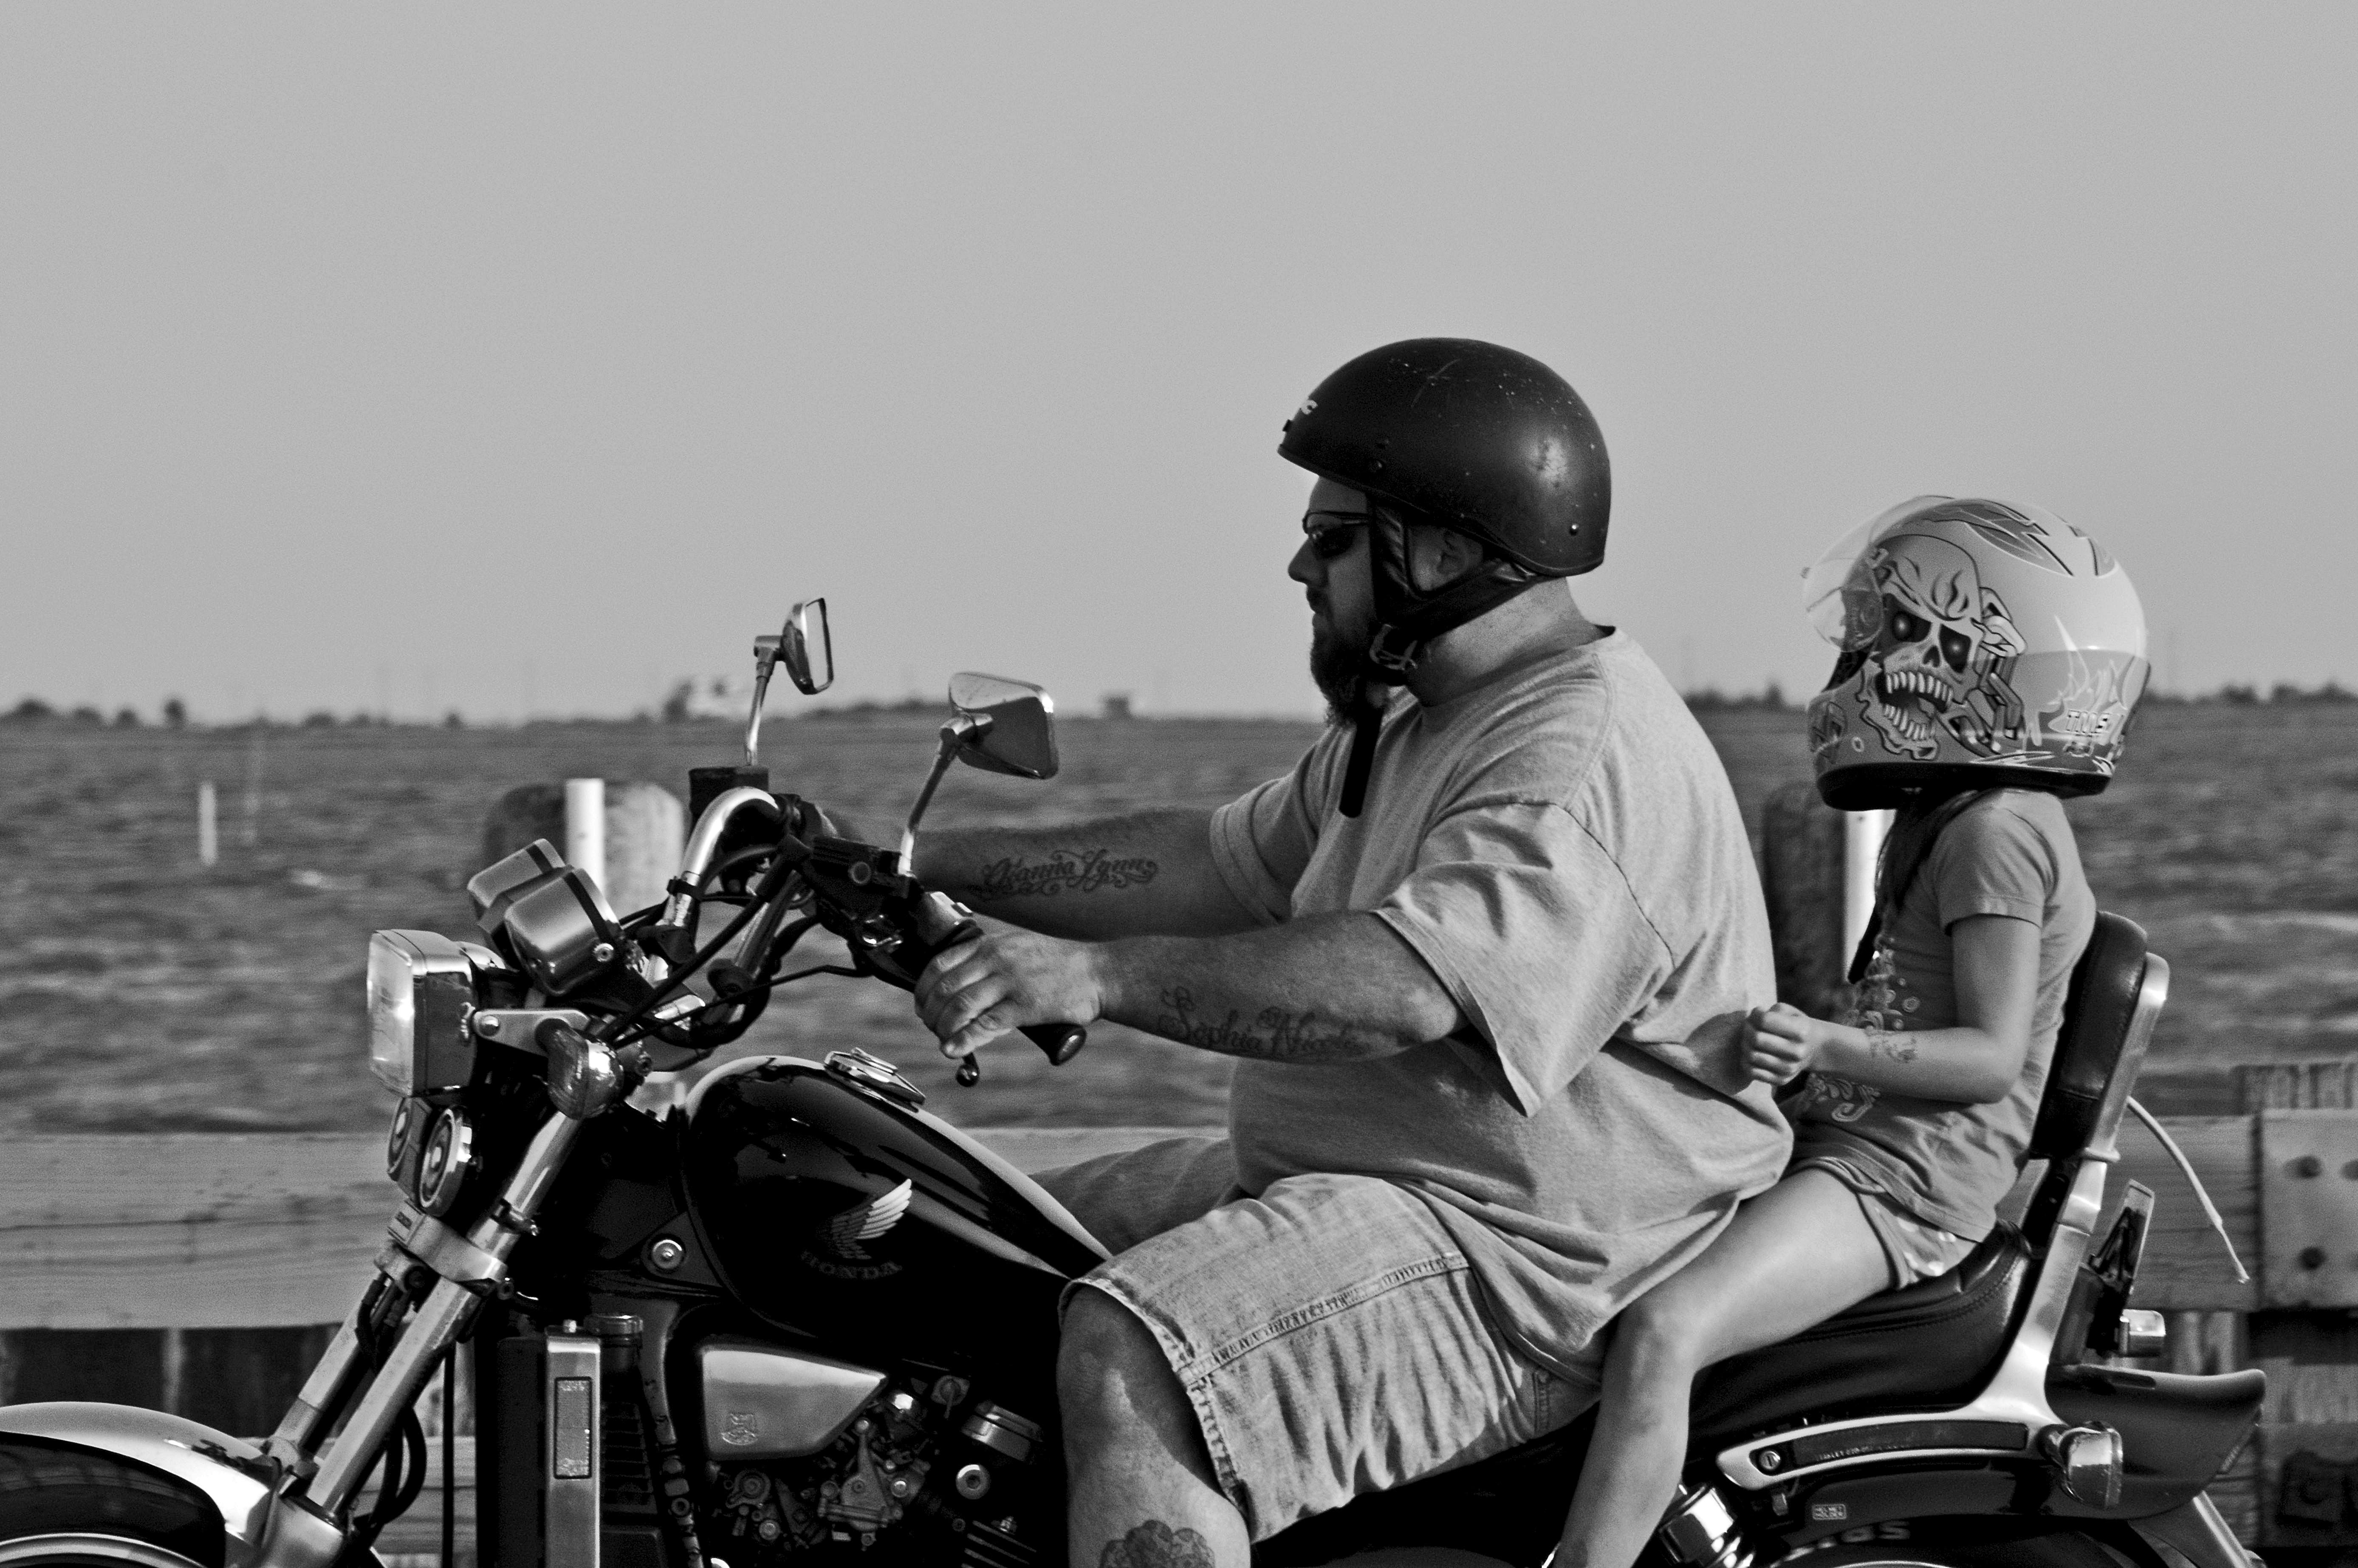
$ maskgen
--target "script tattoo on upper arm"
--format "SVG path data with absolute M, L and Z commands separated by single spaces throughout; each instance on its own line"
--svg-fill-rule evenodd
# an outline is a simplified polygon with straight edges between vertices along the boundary
M 1158 992 L 1159 1011 L 1152 1025 L 1154 1033 L 1218 1054 L 1277 1062 L 1325 1063 L 1363 1059 L 1390 1050 L 1390 1044 L 1311 1012 L 1273 1007 L 1260 1009 L 1248 1024 L 1239 1010 L 1231 1009 L 1217 1020 L 1201 1011 L 1195 995 L 1186 987 L 1174 987 Z
M 1055 896 L 1062 892 L 1092 893 L 1107 889 L 1122 890 L 1150 884 L 1160 871 L 1159 861 L 1150 857 L 1118 857 L 1108 847 L 1086 849 L 1056 849 L 1044 861 L 1035 862 L 1021 855 L 1006 857 L 983 867 L 977 887 L 977 903 L 1027 896 Z
M 1148 1519 L 1118 1540 L 1108 1542 L 1099 1559 L 1099 1568 L 1213 1568 L 1214 1557 L 1208 1541 L 1199 1533 L 1184 1527 L 1175 1530 L 1160 1519 Z
M 1896 1063 L 1909 1063 L 1917 1058 L 1920 1047 L 1917 1036 L 1911 1033 L 1888 1033 L 1870 1027 L 1865 1031 L 1868 1054 Z

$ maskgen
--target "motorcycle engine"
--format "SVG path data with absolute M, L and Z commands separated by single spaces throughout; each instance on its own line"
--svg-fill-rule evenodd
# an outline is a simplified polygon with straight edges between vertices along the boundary
M 1047 1544 L 1025 1504 L 1042 1430 L 1033 1422 L 987 1401 L 968 1402 L 968 1385 L 957 1377 L 889 1379 L 833 1443 L 805 1457 L 710 1464 L 698 1534 L 712 1568 L 757 1568 L 858 1557 L 876 1551 L 894 1562 L 936 1562 L 968 1568 L 1031 1568 Z

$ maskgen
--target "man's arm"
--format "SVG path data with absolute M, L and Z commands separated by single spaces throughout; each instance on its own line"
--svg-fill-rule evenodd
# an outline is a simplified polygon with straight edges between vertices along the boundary
M 1021 933 L 990 934 L 943 955 L 922 977 L 915 995 L 919 1011 L 950 1055 L 964 1055 L 1000 1033 L 1028 1023 L 1110 1019 L 1216 1053 L 1271 1061 L 1321 1063 L 1373 1059 L 1448 1035 L 1464 1025 L 1459 1008 L 1421 957 L 1386 924 L 1368 913 L 1314 915 L 1232 935 L 1204 937 L 1151 935 L 1083 944 Z
M 1249 930 L 1260 923 L 1229 892 L 1213 860 L 1209 811 L 1174 808 L 1092 822 L 1039 829 L 984 828 L 942 831 L 921 838 L 916 871 L 921 881 L 990 916 L 1053 935 L 1098 940 L 1151 934 L 1206 935 Z

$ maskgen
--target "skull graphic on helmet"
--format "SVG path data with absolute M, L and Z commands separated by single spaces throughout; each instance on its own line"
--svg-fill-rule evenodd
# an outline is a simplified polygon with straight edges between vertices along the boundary
M 2037 787 L 2068 795 L 2093 794 L 2109 781 L 2147 674 L 2143 615 L 2133 586 L 2113 556 L 2085 533 L 2042 509 L 1981 498 L 1918 495 L 1844 535 L 1804 574 L 1804 610 L 1818 633 L 1841 651 L 1826 687 L 1809 705 L 1810 742 L 1821 795 L 1841 810 L 1868 810 L 1898 804 L 1929 788 Z
M 1937 726 L 1973 754 L 1986 757 L 2021 749 L 2024 709 L 2008 678 L 2013 660 L 2025 646 L 1998 594 L 1983 583 L 1973 557 L 1954 543 L 1928 535 L 1899 534 L 1881 541 L 1864 564 L 1880 609 L 1880 628 L 1859 674 L 1866 718 L 1895 754 L 1929 761 L 1938 749 Z

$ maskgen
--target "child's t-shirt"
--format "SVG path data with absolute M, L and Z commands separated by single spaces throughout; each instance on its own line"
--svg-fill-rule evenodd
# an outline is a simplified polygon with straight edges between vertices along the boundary
M 2039 791 L 2003 790 L 1976 801 L 1949 824 L 1922 864 L 1884 932 L 1846 1023 L 1889 1032 L 1938 1030 L 1958 1024 L 1949 927 L 1967 916 L 1997 915 L 2034 922 L 2040 928 L 2038 987 L 2024 1070 L 2008 1096 L 1994 1103 L 1974 1105 L 1911 1098 L 1814 1070 L 1784 1106 L 1795 1127 L 1794 1164 L 1826 1156 L 1864 1166 L 1882 1179 L 1891 1199 L 1920 1219 L 1970 1238 L 1985 1236 L 1996 1222 L 1996 1206 L 2016 1182 L 2028 1144 L 2059 1029 L 2070 977 L 2092 934 L 2096 910 L 2061 801 Z

